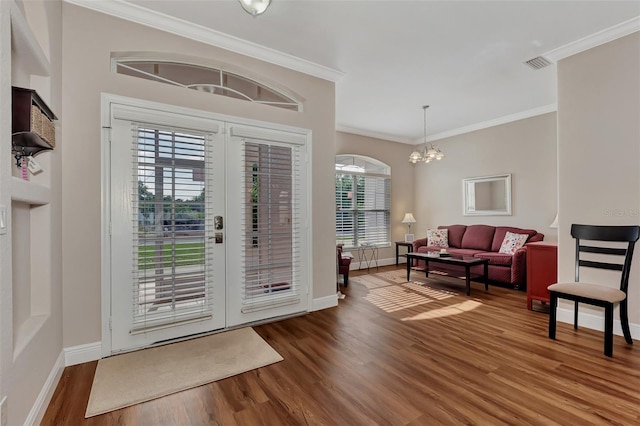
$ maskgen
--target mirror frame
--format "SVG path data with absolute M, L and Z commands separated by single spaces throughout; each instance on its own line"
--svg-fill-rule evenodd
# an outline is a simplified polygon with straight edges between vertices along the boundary
M 512 215 L 511 200 L 511 174 L 504 174 L 500 175 L 496 175 L 463 179 L 462 185 L 463 193 L 463 216 L 482 216 L 505 215 Z M 505 192 L 504 196 L 505 202 L 505 210 L 470 210 L 468 194 L 469 195 L 468 187 L 469 188 L 477 183 L 488 182 L 493 182 L 496 181 L 503 181 L 505 184 Z

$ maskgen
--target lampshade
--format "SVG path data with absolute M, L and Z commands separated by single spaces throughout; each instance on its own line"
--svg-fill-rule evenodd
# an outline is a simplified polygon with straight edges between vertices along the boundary
M 416 221 L 412 213 L 406 213 L 402 221 L 402 223 L 415 223 Z
M 549 227 L 554 229 L 558 228 L 558 215 L 557 213 L 553 221 L 550 225 Z
M 422 160 L 422 154 L 416 150 L 410 154 L 410 157 L 409 162 L 413 163 L 414 164 Z
M 270 4 L 271 0 L 239 0 L 240 3 L 245 11 L 253 16 L 256 16 L 264 13 Z

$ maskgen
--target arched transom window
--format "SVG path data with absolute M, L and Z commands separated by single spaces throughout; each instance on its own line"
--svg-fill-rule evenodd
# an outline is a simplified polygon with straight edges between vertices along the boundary
M 113 70 L 117 73 L 210 93 L 296 111 L 301 111 L 301 103 L 282 92 L 245 76 L 216 68 L 173 61 L 123 58 L 114 58 L 114 65 Z

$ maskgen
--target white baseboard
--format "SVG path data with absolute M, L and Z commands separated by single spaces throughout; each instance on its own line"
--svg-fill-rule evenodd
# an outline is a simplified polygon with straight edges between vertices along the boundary
M 40 424 L 63 372 L 65 366 L 64 363 L 64 351 L 62 351 L 56 360 L 39 394 L 26 419 L 24 425 L 38 425 Z
M 578 322 L 578 326 L 604 332 L 604 317 L 602 316 L 592 314 L 582 313 L 579 307 Z M 574 318 L 574 309 L 557 308 L 557 320 L 564 323 L 573 324 Z M 615 315 L 619 315 L 616 309 L 614 313 L 614 329 L 613 331 L 615 335 L 623 336 L 623 335 L 620 319 L 615 319 Z M 636 339 L 640 339 L 640 324 L 629 323 L 629 326 L 632 337 Z
M 90 361 L 99 360 L 102 356 L 101 350 L 102 346 L 101 341 L 88 344 L 80 345 L 68 348 L 64 348 L 65 366 L 70 366 Z
M 315 299 L 313 298 L 311 312 L 320 310 L 334 307 L 338 305 L 337 294 Z

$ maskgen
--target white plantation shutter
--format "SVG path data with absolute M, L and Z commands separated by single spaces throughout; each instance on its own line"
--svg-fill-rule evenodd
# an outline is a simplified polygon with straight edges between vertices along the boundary
M 133 319 L 132 334 L 139 333 L 205 319 L 212 317 L 213 297 L 225 297 L 213 294 L 213 218 L 211 201 L 212 174 L 211 134 L 161 126 L 137 124 L 132 127 L 133 190 L 132 194 L 133 220 L 133 292 L 132 297 Z
M 359 243 L 364 243 L 378 245 L 388 244 L 390 241 L 389 235 L 390 225 L 390 178 L 367 176 L 356 176 L 357 184 L 357 233 Z
M 300 249 L 302 228 L 300 209 L 300 176 L 301 154 L 299 145 L 253 139 L 243 139 L 242 148 L 243 176 L 241 186 L 244 199 L 242 208 L 241 277 L 241 312 L 246 313 L 300 302 L 300 284 L 301 256 Z
M 354 177 L 351 175 L 337 174 L 336 177 L 335 195 L 336 199 L 336 224 L 337 242 L 342 244 L 347 247 L 352 247 L 356 245 L 356 241 L 355 224 L 356 224 L 354 206 L 355 194 Z
M 347 247 L 355 247 L 361 244 L 386 245 L 390 244 L 390 178 L 386 176 L 376 176 L 352 173 L 337 173 L 335 194 L 336 200 L 336 241 L 343 244 Z

